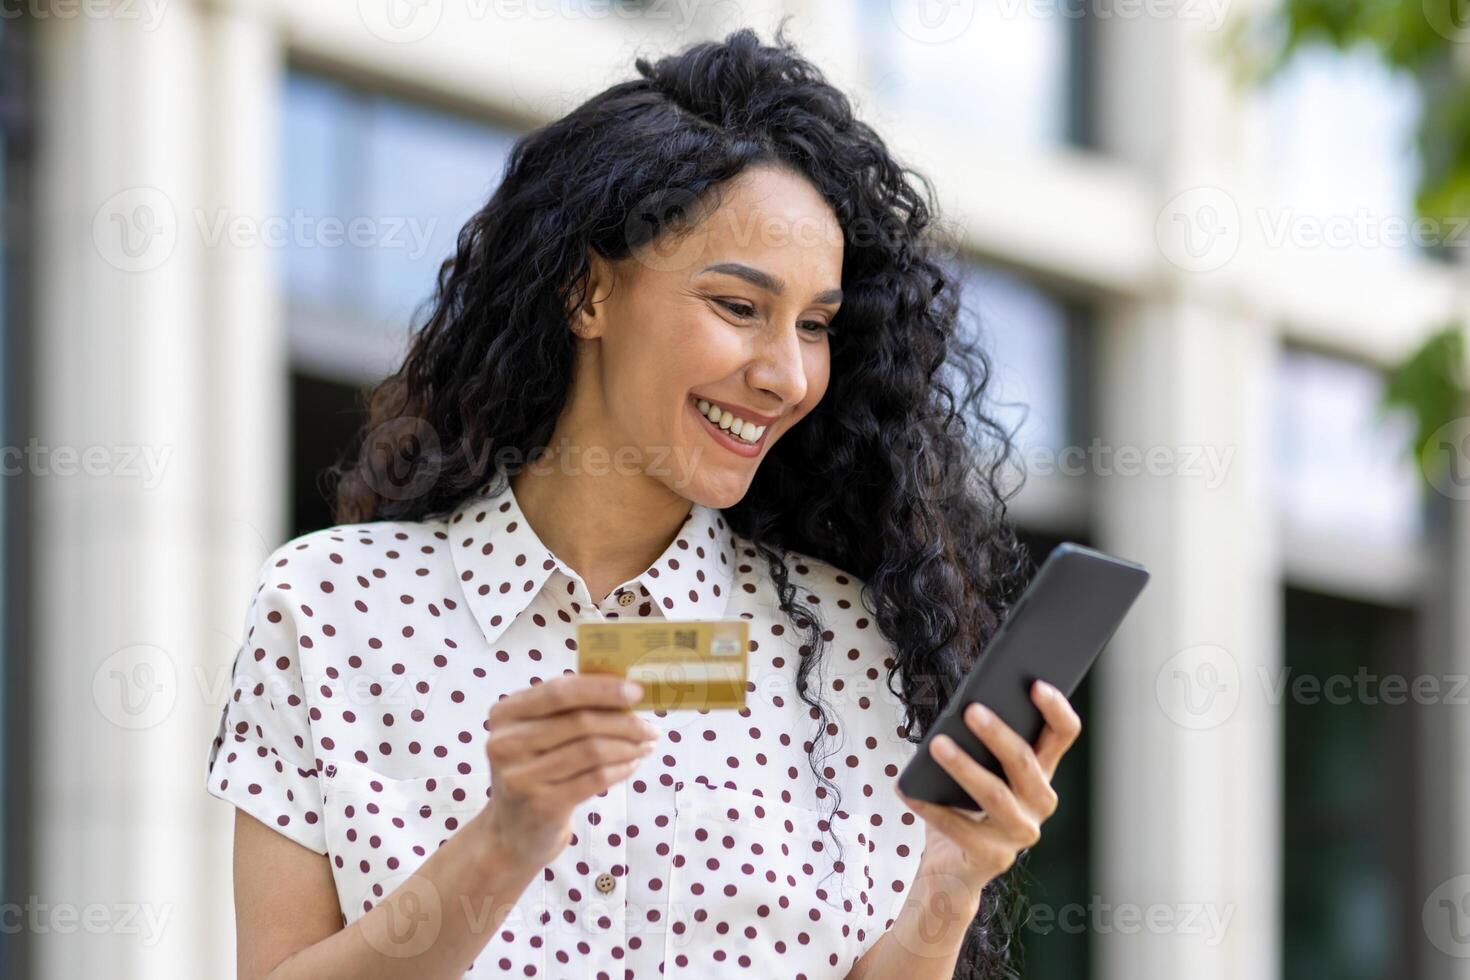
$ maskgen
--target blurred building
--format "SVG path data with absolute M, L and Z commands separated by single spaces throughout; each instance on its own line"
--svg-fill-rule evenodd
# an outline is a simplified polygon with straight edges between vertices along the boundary
M 993 350 L 1004 416 L 1020 428 L 1028 474 L 1013 513 L 1038 559 L 1058 540 L 1079 540 L 1146 563 L 1154 579 L 1077 699 L 1088 729 L 1057 778 L 1063 806 L 1031 858 L 1033 917 L 1025 930 L 1026 977 L 1111 980 L 1470 978 L 1470 783 L 1464 678 L 1469 666 L 1470 544 L 1464 492 L 1425 493 L 1403 418 L 1377 416 L 1385 369 L 1467 305 L 1447 261 L 1390 233 L 1412 217 L 1414 88 L 1363 57 L 1311 54 L 1266 89 L 1233 87 L 1218 53 L 1227 7 L 1189 0 L 1121 5 L 1062 0 L 789 0 L 785 3 L 603 0 L 138 0 L 117 3 L 0 5 L 3 375 L 5 577 L 3 947 L 12 976 L 206 977 L 234 970 L 229 808 L 203 793 L 203 768 L 258 563 L 288 537 L 332 523 L 320 478 L 359 425 L 357 391 L 392 366 L 462 222 L 491 193 L 513 139 L 631 72 L 632 59 L 793 13 L 792 33 L 913 167 L 932 178 L 963 249 L 970 322 Z M 1385 679 L 1437 681 L 1437 693 L 1394 701 Z

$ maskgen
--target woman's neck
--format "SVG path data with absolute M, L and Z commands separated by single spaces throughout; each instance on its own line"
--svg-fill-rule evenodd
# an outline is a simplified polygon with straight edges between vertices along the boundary
M 573 472 L 562 460 L 549 456 L 511 475 L 511 486 L 521 510 L 535 535 L 561 560 L 573 568 L 582 579 L 595 602 L 602 602 L 614 587 L 646 570 L 664 551 L 690 512 L 691 502 L 668 489 L 665 485 L 643 474 L 603 473 Z

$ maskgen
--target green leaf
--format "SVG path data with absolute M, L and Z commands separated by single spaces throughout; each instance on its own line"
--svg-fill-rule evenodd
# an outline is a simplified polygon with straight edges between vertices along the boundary
M 1470 392 L 1470 384 L 1464 376 L 1465 362 L 1465 336 L 1461 324 L 1453 323 L 1436 332 L 1390 374 L 1380 409 L 1386 411 L 1396 407 L 1408 409 L 1416 418 L 1416 433 L 1412 450 L 1416 460 L 1423 458 L 1425 449 L 1432 434 L 1445 424 L 1465 414 Z

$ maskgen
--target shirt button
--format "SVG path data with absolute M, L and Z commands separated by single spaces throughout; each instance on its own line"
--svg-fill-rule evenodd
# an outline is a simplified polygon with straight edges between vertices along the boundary
M 635 600 L 635 595 L 632 591 L 626 590 L 620 590 L 617 595 L 617 600 L 620 605 L 625 607 L 631 605 Z
M 596 878 L 595 885 L 599 891 L 606 894 L 612 891 L 615 886 L 615 879 L 611 874 L 603 873 Z

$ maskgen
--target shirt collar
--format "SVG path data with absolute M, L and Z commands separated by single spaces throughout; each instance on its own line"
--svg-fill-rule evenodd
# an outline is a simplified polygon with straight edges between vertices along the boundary
M 530 526 L 508 481 L 502 474 L 456 507 L 446 524 L 451 553 L 466 601 L 489 643 L 494 644 L 558 570 L 568 577 L 568 591 L 582 593 L 577 599 L 557 597 L 560 604 L 587 600 L 586 586 L 578 574 L 545 546 Z M 667 548 L 646 570 L 618 587 L 636 590 L 640 583 L 653 599 L 653 607 L 669 620 L 721 619 L 728 605 L 737 551 L 731 531 L 719 509 L 695 503 Z M 590 598 L 595 605 L 603 597 Z

